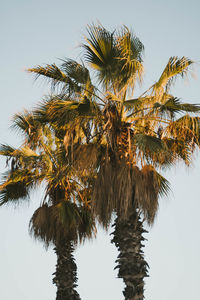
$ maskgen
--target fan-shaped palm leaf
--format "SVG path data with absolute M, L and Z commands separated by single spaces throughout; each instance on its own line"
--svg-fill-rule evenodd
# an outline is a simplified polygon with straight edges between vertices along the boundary
M 173 57 L 170 57 L 170 58 L 161 76 L 153 88 L 155 92 L 155 93 L 159 93 L 159 91 L 164 91 L 164 88 L 166 92 L 167 92 L 172 84 L 178 75 L 179 76 L 184 77 L 188 72 L 190 65 L 193 64 L 193 61 L 186 57 L 179 58 L 176 56 Z

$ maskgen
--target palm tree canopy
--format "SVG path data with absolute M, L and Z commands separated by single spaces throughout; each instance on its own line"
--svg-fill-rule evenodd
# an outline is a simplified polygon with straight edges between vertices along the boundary
M 72 60 L 65 60 L 60 67 L 53 65 L 28 69 L 28 71 L 48 79 L 52 84 L 53 88 L 58 87 L 34 112 L 34 118 L 44 124 L 49 124 L 56 130 L 65 132 L 64 140 L 66 155 L 81 179 L 92 184 L 93 188 L 93 198 L 92 205 L 101 222 L 106 226 L 110 221 L 113 210 L 125 217 L 133 203 L 143 214 L 149 223 L 153 222 L 158 206 L 158 196 L 169 191 L 169 184 L 164 177 L 160 175 L 161 169 L 172 166 L 182 160 L 188 167 L 191 162 L 195 149 L 199 147 L 200 121 L 199 115 L 200 105 L 185 103 L 170 93 L 170 88 L 178 76 L 185 77 L 190 71 L 193 61 L 186 57 L 171 57 L 158 80 L 146 91 L 134 99 L 134 90 L 136 83 L 142 81 L 143 69 L 143 55 L 144 47 L 140 40 L 126 27 L 110 32 L 101 25 L 87 26 L 87 35 L 81 47 L 83 54 L 83 62 L 79 63 Z M 91 77 L 95 79 L 93 84 Z M 144 193 L 145 197 L 140 196 Z
M 24 141 L 21 147 L 15 148 L 8 145 L 1 145 L 0 150 L 0 154 L 6 157 L 8 166 L 8 171 L 3 175 L 0 187 L 0 205 L 9 204 L 18 204 L 22 201 L 26 201 L 29 199 L 31 190 L 42 184 L 45 186 L 45 195 L 41 202 L 41 206 L 36 210 L 30 222 L 30 231 L 35 237 L 39 238 L 45 242 L 47 246 L 51 243 L 59 242 L 63 238 L 71 240 L 75 243 L 83 240 L 87 237 L 92 237 L 95 231 L 94 221 L 90 209 L 90 186 L 83 183 L 80 179 L 77 181 L 78 174 L 70 164 L 66 155 L 62 132 L 55 131 L 52 127 L 42 124 L 35 120 L 33 114 L 25 111 L 24 114 L 18 114 L 14 116 L 13 127 L 23 133 Z

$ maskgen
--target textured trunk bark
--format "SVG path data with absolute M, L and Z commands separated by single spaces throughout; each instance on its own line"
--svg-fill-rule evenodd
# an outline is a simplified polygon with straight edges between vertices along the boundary
M 56 271 L 53 275 L 56 275 L 53 279 L 53 283 L 57 285 L 57 291 L 56 300 L 80 300 L 80 297 L 76 290 L 75 290 L 77 286 L 76 281 L 77 283 L 77 268 L 73 255 L 74 248 L 71 242 L 69 241 L 63 241 L 58 243 L 54 249 L 57 256 L 57 260 Z
M 141 235 L 146 232 L 143 228 L 143 224 L 140 219 L 137 213 L 133 212 L 126 221 L 122 221 L 118 216 L 116 219 L 114 225 L 115 229 L 113 233 L 113 237 L 112 241 L 120 252 L 116 261 L 118 265 L 114 267 L 119 269 L 118 273 L 118 277 L 123 279 L 125 284 L 125 288 L 123 292 L 125 300 L 140 300 L 144 299 L 144 278 L 148 276 L 148 265 L 144 259 L 144 254 L 142 248 L 145 246 L 141 243 L 146 239 Z

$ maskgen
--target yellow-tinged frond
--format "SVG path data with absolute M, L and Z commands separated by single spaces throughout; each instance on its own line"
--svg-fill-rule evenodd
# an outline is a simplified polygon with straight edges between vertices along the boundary
M 52 89 L 54 89 L 57 87 L 61 86 L 61 90 L 66 92 L 69 94 L 73 93 L 80 92 L 80 86 L 66 74 L 58 67 L 54 64 L 49 65 L 48 63 L 45 67 L 40 66 L 33 68 L 31 68 L 27 69 L 28 72 L 37 74 L 36 75 L 36 79 L 40 77 L 40 76 L 44 76 L 44 78 L 47 78 L 51 84 Z
M 166 90 L 166 93 L 169 89 L 171 85 L 178 75 L 179 75 L 182 77 L 184 77 L 188 73 L 190 65 L 193 64 L 193 61 L 186 57 L 179 58 L 176 56 L 170 58 L 161 76 L 157 82 L 153 87 L 153 92 L 154 90 L 155 94 L 163 94 Z

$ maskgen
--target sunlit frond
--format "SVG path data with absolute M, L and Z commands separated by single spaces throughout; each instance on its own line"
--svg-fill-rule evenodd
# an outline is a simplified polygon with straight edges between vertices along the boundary
M 164 135 L 165 134 L 169 137 L 173 137 L 184 142 L 189 145 L 199 145 L 200 125 L 200 118 L 198 117 L 192 117 L 188 115 L 186 115 L 176 120 L 171 122 L 165 129 Z
M 171 85 L 177 77 L 178 76 L 185 77 L 183 76 L 187 75 L 189 68 L 193 62 L 193 61 L 186 57 L 179 58 L 176 56 L 170 58 L 161 76 L 157 82 L 154 86 L 153 89 L 155 92 L 156 93 L 160 93 L 161 90 L 162 94 L 165 90 L 167 92 L 169 89 Z
M 0 184 L 0 205 L 11 204 L 15 206 L 20 204 L 23 200 L 29 200 L 29 195 L 27 186 L 25 182 L 17 181 L 19 182 L 15 182 L 8 184 L 3 188 L 2 188 Z
M 34 117 L 32 112 L 24 111 L 23 113 L 19 113 L 14 115 L 13 118 L 13 120 L 11 128 L 15 130 L 20 132 L 22 135 L 26 137 L 28 143 L 29 143 L 32 145 L 33 149 L 37 146 L 43 135 L 42 133 L 43 129 L 43 125 L 37 121 Z
M 91 82 L 89 71 L 84 65 L 80 64 L 74 60 L 70 59 L 62 59 L 61 70 L 63 70 L 65 74 L 67 74 L 70 78 L 75 80 L 78 83 L 85 84 L 89 81 Z
M 159 111 L 161 115 L 165 116 L 165 115 L 171 119 L 174 119 L 177 113 L 183 113 L 185 112 L 196 113 L 200 111 L 200 106 L 196 104 L 184 103 L 181 102 L 179 98 L 174 97 L 170 95 L 164 95 L 166 100 L 165 103 L 157 103 L 159 102 L 154 103 L 154 108 L 158 111 Z
M 101 25 L 97 26 L 93 25 L 94 26 L 88 26 L 87 30 L 89 37 L 89 38 L 85 37 L 87 44 L 83 44 L 83 48 L 85 49 L 85 57 L 86 61 L 90 63 L 92 67 L 98 70 L 102 70 L 101 69 L 109 66 L 111 67 L 114 62 L 115 55 L 115 51 L 113 41 L 113 34 L 108 31 L 103 27 Z
M 99 25 L 98 26 L 92 25 L 93 26 L 88 26 L 87 30 L 89 38 L 85 37 L 86 43 L 82 45 L 85 51 L 84 55 L 85 59 L 90 65 L 93 69 L 97 70 L 99 79 L 106 87 L 112 79 L 112 74 L 115 67 L 116 59 L 116 50 L 115 45 L 114 34 L 106 30 L 103 26 Z
M 0 205 L 8 204 L 12 204 L 16 205 L 21 203 L 24 199 L 25 200 L 29 199 L 29 191 L 34 187 L 37 175 L 34 172 L 32 173 L 27 170 L 21 170 L 17 168 L 10 171 L 6 172 L 3 176 L 0 186 Z
M 142 81 L 143 69 L 142 60 L 142 56 L 144 49 L 144 47 L 140 40 L 135 36 L 133 34 L 127 27 L 123 27 L 121 32 L 117 38 L 116 37 L 117 42 L 117 46 L 119 49 L 119 57 L 117 57 L 117 58 L 121 64 L 121 69 L 119 75 L 118 81 L 122 81 L 120 83 L 120 88 L 124 90 L 128 90 L 129 89 L 134 90 L 134 87 L 137 79 L 140 83 Z
M 0 155 L 11 157 L 15 153 L 16 149 L 16 148 L 9 146 L 11 145 L 1 144 L 0 147 Z
M 55 89 L 58 85 L 58 87 L 61 86 L 61 90 L 68 92 L 70 95 L 72 91 L 73 92 L 80 92 L 80 88 L 78 84 L 74 81 L 58 67 L 54 64 L 50 65 L 46 65 L 45 67 L 40 66 L 33 68 L 29 68 L 27 71 L 31 73 L 35 73 L 36 75 L 36 79 L 41 76 L 43 76 L 48 79 L 51 84 L 52 88 Z

